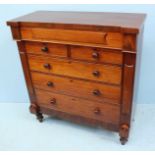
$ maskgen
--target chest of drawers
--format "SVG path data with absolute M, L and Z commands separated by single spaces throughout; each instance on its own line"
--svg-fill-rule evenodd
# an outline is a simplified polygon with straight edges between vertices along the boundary
M 113 131 L 119 132 L 121 144 L 123 144 L 127 141 L 129 133 L 131 116 L 133 107 L 132 103 L 134 91 L 135 65 L 139 62 L 135 59 L 140 56 L 143 30 L 143 24 L 146 14 L 112 13 L 99 13 L 65 12 L 57 12 L 39 11 L 28 15 L 17 18 L 6 23 L 11 27 L 13 37 L 17 42 L 20 56 L 31 103 L 30 107 L 30 111 L 36 115 L 39 121 L 43 121 L 43 114 L 47 114 L 80 123 L 84 123 L 97 126 L 101 126 Z

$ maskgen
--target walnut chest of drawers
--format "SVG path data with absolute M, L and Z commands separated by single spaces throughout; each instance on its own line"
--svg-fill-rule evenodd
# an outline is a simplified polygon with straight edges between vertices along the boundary
M 84 123 L 97 126 L 102 126 L 113 131 L 119 132 L 121 144 L 124 144 L 127 140 L 129 133 L 131 116 L 133 107 L 132 103 L 134 91 L 135 67 L 137 63 L 136 58 L 140 56 L 144 21 L 146 14 L 114 13 L 104 13 L 60 12 L 38 11 L 28 15 L 17 18 L 6 23 L 11 27 L 13 37 L 17 42 L 18 47 L 21 60 L 31 103 L 30 107 L 30 111 L 36 115 L 39 121 L 43 121 L 43 114 L 46 114 L 66 119 L 79 123 Z

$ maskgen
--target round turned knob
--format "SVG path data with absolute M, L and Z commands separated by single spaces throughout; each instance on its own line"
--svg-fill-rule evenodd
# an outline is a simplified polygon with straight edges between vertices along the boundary
M 93 91 L 93 94 L 97 96 L 99 96 L 101 94 L 99 90 L 98 91 L 97 89 Z
M 100 73 L 99 71 L 94 71 L 92 74 L 97 77 L 99 77 Z
M 98 52 L 94 52 L 93 51 L 92 56 L 94 59 L 98 59 L 99 57 L 99 53 Z
M 50 64 L 47 63 L 43 65 L 45 69 L 46 68 L 47 69 L 51 69 L 51 68 Z
M 98 114 L 97 115 L 101 113 L 101 112 L 100 108 L 95 108 L 94 110 L 94 114 Z
M 54 84 L 52 83 L 54 82 L 48 81 L 47 84 L 48 87 L 53 87 Z
M 48 51 L 48 47 L 44 46 L 46 47 L 42 47 L 41 49 L 43 53 L 44 52 L 47 53 Z
M 54 105 L 56 104 L 56 99 L 54 98 L 50 100 L 50 103 Z

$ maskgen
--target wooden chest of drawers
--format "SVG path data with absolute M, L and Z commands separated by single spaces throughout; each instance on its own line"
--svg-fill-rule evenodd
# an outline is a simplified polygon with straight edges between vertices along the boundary
M 44 119 L 42 114 L 52 115 L 80 123 L 84 123 L 92 125 L 102 126 L 110 130 L 119 132 L 121 144 L 124 144 L 127 140 L 129 133 L 132 108 L 133 93 L 135 73 L 136 59 L 140 54 L 143 30 L 143 24 L 146 14 L 112 13 L 92 13 L 70 12 L 56 12 L 40 11 L 6 22 L 11 28 L 13 37 L 17 42 L 18 46 L 31 103 L 30 107 L 30 111 L 36 115 L 40 122 Z

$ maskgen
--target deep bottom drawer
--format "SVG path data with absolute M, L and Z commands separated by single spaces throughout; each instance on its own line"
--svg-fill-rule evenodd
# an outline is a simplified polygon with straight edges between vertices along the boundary
M 93 102 L 88 100 L 84 100 L 82 99 L 59 94 L 53 93 L 46 91 L 36 89 L 36 94 L 38 102 L 38 104 L 42 107 L 46 107 L 46 108 L 64 112 L 67 113 L 88 118 L 90 118 L 98 120 L 109 123 L 117 124 L 119 123 L 120 109 L 119 105 L 110 105 L 112 104 Z

